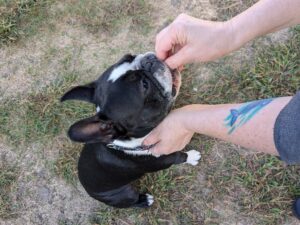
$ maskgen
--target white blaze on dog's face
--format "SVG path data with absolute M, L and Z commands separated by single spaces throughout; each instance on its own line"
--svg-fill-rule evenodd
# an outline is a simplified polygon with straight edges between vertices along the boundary
M 145 70 L 151 73 L 156 80 L 157 80 L 164 90 L 164 94 L 172 96 L 172 91 L 177 93 L 172 97 L 177 96 L 180 86 L 180 77 L 178 71 L 173 71 L 173 74 L 167 65 L 161 61 L 157 59 L 157 58 L 153 52 L 148 52 L 148 53 L 137 55 L 132 62 L 124 62 L 116 66 L 112 71 L 108 79 L 108 81 L 114 82 L 123 76 L 129 71 L 140 70 Z M 172 90 L 173 87 L 176 90 Z

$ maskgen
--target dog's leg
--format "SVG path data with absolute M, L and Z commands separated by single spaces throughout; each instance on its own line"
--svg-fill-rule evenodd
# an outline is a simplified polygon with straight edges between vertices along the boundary
M 139 207 L 144 208 L 151 206 L 153 204 L 154 200 L 153 196 L 149 194 L 141 194 L 136 191 L 131 185 L 126 185 L 119 188 L 110 191 L 98 193 L 89 193 L 92 197 L 108 205 L 119 208 Z
M 153 172 L 168 168 L 172 165 L 174 164 L 178 164 L 185 163 L 190 164 L 194 166 L 197 165 L 199 160 L 200 160 L 201 156 L 200 152 L 199 152 L 195 150 L 191 150 L 187 152 L 176 152 L 169 155 L 164 155 L 154 159 L 151 163 L 149 161 L 149 164 L 146 163 L 143 165 L 146 172 Z

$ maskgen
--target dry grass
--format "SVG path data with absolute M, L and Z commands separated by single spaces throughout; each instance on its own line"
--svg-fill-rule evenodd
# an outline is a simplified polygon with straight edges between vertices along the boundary
M 187 149 L 200 149 L 204 158 L 198 167 L 190 167 L 186 165 L 177 166 L 167 170 L 145 176 L 137 185 L 143 190 L 152 193 L 156 199 L 152 208 L 144 210 L 134 209 L 124 210 L 114 209 L 99 203 L 99 208 L 95 213 L 91 210 L 90 215 L 91 224 L 216 224 L 228 222 L 240 222 L 248 224 L 282 224 L 289 220 L 291 202 L 295 196 L 299 196 L 299 166 L 285 168 L 276 158 L 259 154 L 255 155 L 241 154 L 242 150 L 237 151 L 235 147 L 196 135 Z M 252 58 L 247 58 L 238 69 L 230 57 L 204 65 L 190 65 L 183 73 L 184 82 L 176 107 L 192 103 L 205 103 L 214 104 L 238 101 L 247 101 L 255 99 L 294 94 L 300 87 L 299 63 L 300 30 L 296 27 L 290 39 L 283 43 L 266 46 L 260 43 Z M 18 154 L 26 147 L 38 143 L 39 151 L 51 151 L 44 146 L 51 146 L 53 140 L 67 131 L 70 124 L 94 112 L 94 108 L 88 104 L 75 102 L 60 103 L 59 99 L 63 92 L 80 82 L 80 78 L 90 76 L 97 77 L 88 70 L 78 70 L 81 64 L 80 57 L 85 56 L 84 60 L 89 61 L 92 53 L 87 53 L 83 56 L 81 50 L 74 54 L 72 47 L 65 53 L 59 45 L 55 47 L 49 46 L 43 65 L 58 57 L 56 53 L 62 54 L 53 73 L 57 73 L 57 78 L 44 88 L 29 90 L 29 94 L 1 100 L 0 111 L 0 135 L 16 147 Z M 141 0 L 120 1 L 70 0 L 62 3 L 57 13 L 61 14 L 62 21 L 51 17 L 51 21 L 74 30 L 84 27 L 89 36 L 93 35 L 97 38 L 102 34 L 101 44 L 111 46 L 111 36 L 116 37 L 120 30 L 129 29 L 130 33 L 138 34 L 155 33 L 152 23 L 155 16 L 150 12 L 160 7 Z M 49 184 L 49 180 L 64 179 L 68 187 L 75 191 L 78 183 L 76 167 L 81 145 L 71 143 L 64 135 L 58 143 L 60 151 L 53 165 L 53 177 L 44 178 L 45 185 Z M 32 1 L 34 5 L 24 9 L 20 18 L 29 18 L 21 22 L 14 22 L 11 31 L 2 36 L 5 43 L 24 38 L 23 31 L 37 30 L 45 18 L 44 8 L 39 8 L 38 1 Z M 1 168 L 0 179 L 1 197 L 0 214 L 7 215 L 11 212 L 9 193 L 16 194 L 12 188 L 20 172 L 11 167 Z M 211 0 L 212 4 L 217 7 L 218 19 L 227 19 L 253 4 L 253 0 L 243 1 L 221 1 Z M 80 217 L 72 218 L 56 218 L 60 224 L 79 224 Z M 6 0 L 6 9 L 5 19 L 9 15 L 16 19 L 16 5 L 9 5 Z M 107 57 L 117 58 L 122 57 L 119 49 L 112 47 Z M 40 70 L 32 75 L 33 79 L 48 68 L 44 66 L 37 67 L 33 62 L 31 70 Z M 206 79 L 199 78 L 199 72 L 204 68 L 208 69 L 211 76 Z M 83 36 L 75 40 L 84 47 L 90 44 Z M 135 41 L 131 41 L 124 49 L 132 50 L 137 48 Z M 47 24 L 44 29 L 49 31 L 51 25 Z M 145 45 L 138 48 L 146 51 Z M 69 32 L 59 31 L 67 36 Z M 42 162 L 49 163 L 46 157 Z M 75 67 L 73 62 L 77 62 L 79 66 Z M 11 1 L 12 4 L 21 1 Z M 82 42 L 77 41 L 82 38 Z
M 218 20 L 227 20 L 235 16 L 241 12 L 247 9 L 258 1 L 259 0 L 210 0 L 211 4 L 215 5 L 217 10 L 218 16 Z
M 117 34 L 120 29 L 122 29 L 122 25 L 126 27 L 130 23 L 130 29 L 140 32 L 146 33 L 149 31 L 151 24 L 151 14 L 150 14 L 152 7 L 147 1 L 143 0 L 128 0 L 130 1 L 106 0 L 102 1 L 96 0 L 88 0 L 86 1 L 73 1 L 72 5 L 69 9 L 71 16 L 76 16 L 84 27 L 86 27 L 90 32 L 94 33 L 105 32 L 109 34 Z
M 15 183 L 18 177 L 19 172 L 17 168 L 14 166 L 7 165 L 6 163 L 2 163 L 4 164 L 0 164 L 0 218 L 6 219 L 16 215 L 15 207 L 12 203 L 12 198 L 11 194 L 13 186 Z
M 77 163 L 79 156 L 81 150 L 83 146 L 82 145 L 73 143 L 69 140 L 63 139 L 60 143 L 60 148 L 58 149 L 63 149 L 63 150 L 59 152 L 59 154 L 58 158 L 55 163 L 54 168 L 54 172 L 59 176 L 66 180 L 69 184 L 76 185 L 78 181 L 77 176 Z
M 0 0 L 0 45 L 9 43 L 18 40 L 22 36 L 30 34 L 28 33 L 33 33 L 37 26 L 41 24 L 44 20 L 46 16 L 46 7 L 49 7 L 51 0 L 8 0 L 10 1 L 4 0 Z

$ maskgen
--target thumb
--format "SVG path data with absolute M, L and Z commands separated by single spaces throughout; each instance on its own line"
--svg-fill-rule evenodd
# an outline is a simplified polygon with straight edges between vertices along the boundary
M 142 144 L 145 145 L 150 145 L 155 144 L 160 141 L 159 137 L 156 133 L 155 131 L 152 131 L 145 139 Z
M 160 155 L 163 154 L 161 150 L 162 149 L 162 145 L 161 142 L 159 142 L 149 150 L 153 153 L 152 154 L 156 155 Z
M 184 65 L 185 64 L 190 62 L 190 54 L 189 49 L 186 45 L 185 47 L 181 48 L 178 52 L 166 59 L 165 63 L 166 63 L 170 68 L 175 69 Z

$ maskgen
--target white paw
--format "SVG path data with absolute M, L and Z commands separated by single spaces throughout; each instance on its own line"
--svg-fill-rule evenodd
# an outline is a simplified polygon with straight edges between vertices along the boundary
M 154 197 L 152 195 L 148 194 L 146 194 L 148 206 L 151 206 L 152 205 L 154 201 Z
M 201 156 L 200 152 L 199 152 L 195 150 L 191 150 L 185 153 L 188 155 L 186 162 L 186 163 L 190 164 L 194 166 L 198 164 L 198 162 L 201 158 Z

